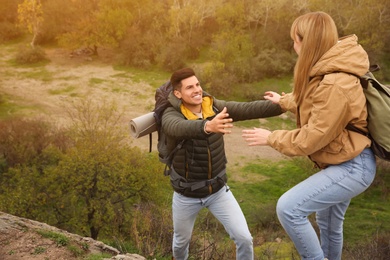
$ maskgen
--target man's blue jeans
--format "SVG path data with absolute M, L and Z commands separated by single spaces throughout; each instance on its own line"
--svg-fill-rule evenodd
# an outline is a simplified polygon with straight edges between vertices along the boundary
M 302 259 L 319 260 L 326 258 L 330 260 L 337 260 L 341 259 L 343 240 L 343 226 L 344 216 L 349 205 L 351 199 L 366 190 L 370 185 L 375 177 L 376 169 L 375 157 L 372 152 L 368 147 L 358 156 L 351 160 L 338 165 L 333 165 L 315 174 L 298 184 L 281 196 L 277 204 L 277 214 L 280 222 L 293 242 Z M 310 223 L 307 217 L 316 211 L 316 218 L 320 231 L 320 241 L 318 238 L 314 229 Z
M 236 258 L 242 260 L 254 260 L 252 237 L 248 228 L 246 220 L 240 207 L 231 191 L 225 188 L 221 188 L 218 192 L 202 199 L 186 197 L 174 191 L 172 205 L 174 230 L 172 250 L 175 260 L 184 260 L 188 258 L 189 246 L 194 225 L 197 215 L 202 208 L 208 208 L 210 211 L 223 225 L 230 237 L 236 243 Z

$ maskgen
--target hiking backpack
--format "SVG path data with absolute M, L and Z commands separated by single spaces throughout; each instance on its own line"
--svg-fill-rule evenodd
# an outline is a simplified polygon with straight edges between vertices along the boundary
M 167 146 L 167 139 L 165 134 L 162 129 L 162 116 L 166 108 L 170 107 L 171 105 L 168 100 L 169 95 L 173 89 L 172 84 L 168 81 L 156 89 L 155 96 L 155 107 L 153 111 L 153 115 L 156 122 L 156 126 L 158 134 L 158 139 L 157 148 L 160 162 L 164 163 L 166 166 L 164 172 L 165 175 L 169 175 L 171 163 L 172 163 L 172 159 L 176 151 L 182 147 L 184 140 L 180 141 L 172 151 L 169 150 Z M 150 151 L 151 149 L 151 133 L 150 135 Z
M 373 65 L 365 75 L 360 77 L 361 84 L 367 101 L 368 119 L 367 117 L 369 134 L 364 133 L 358 129 L 351 125 L 347 125 L 347 129 L 366 135 L 371 139 L 372 143 L 371 147 L 375 155 L 384 160 L 390 161 L 390 87 L 380 83 L 374 76 L 372 73 L 380 69 L 378 65 Z

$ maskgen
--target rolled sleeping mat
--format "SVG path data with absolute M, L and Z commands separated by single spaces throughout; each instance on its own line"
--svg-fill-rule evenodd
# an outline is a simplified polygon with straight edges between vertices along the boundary
M 149 113 L 142 115 L 131 120 L 130 121 L 130 131 L 132 135 L 134 138 L 138 138 L 149 134 L 155 131 L 157 131 L 157 128 L 154 116 L 154 112 L 149 112 Z

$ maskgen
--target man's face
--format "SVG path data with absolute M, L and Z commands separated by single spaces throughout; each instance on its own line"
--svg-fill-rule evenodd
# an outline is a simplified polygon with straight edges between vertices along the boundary
M 182 85 L 180 91 L 175 89 L 174 93 L 177 98 L 182 99 L 183 104 L 190 110 L 193 112 L 198 113 L 200 112 L 202 101 L 202 88 L 196 76 L 192 76 L 181 81 Z

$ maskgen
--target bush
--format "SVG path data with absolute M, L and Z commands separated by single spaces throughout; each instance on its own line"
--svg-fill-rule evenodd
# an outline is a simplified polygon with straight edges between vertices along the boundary
M 35 47 L 33 48 L 29 46 L 21 46 L 15 58 L 16 63 L 21 64 L 32 64 L 44 61 L 48 60 L 47 59 L 45 53 L 43 49 L 39 47 Z
M 185 66 L 185 61 L 188 57 L 191 52 L 183 43 L 183 39 L 178 38 L 166 43 L 162 48 L 159 54 L 156 59 L 159 66 L 164 69 L 171 71 L 174 71 L 181 68 Z
M 7 21 L 5 21 L 0 23 L 0 42 L 4 42 L 12 40 L 19 38 L 22 34 L 21 32 L 16 25 L 12 23 Z
M 229 97 L 232 91 L 232 87 L 237 83 L 237 79 L 235 74 L 229 73 L 226 69 L 226 65 L 221 62 L 214 62 L 205 64 L 202 68 L 197 69 L 199 72 L 199 76 L 202 80 L 201 84 L 204 89 L 208 92 L 217 97 L 221 98 L 225 98 Z
M 52 127 L 48 123 L 41 119 L 12 118 L 0 122 L 0 152 L 3 162 L 9 167 L 14 167 L 18 165 L 34 165 L 37 163 L 42 164 L 52 159 L 42 157 L 43 151 L 50 146 L 54 144 L 59 150 L 64 150 L 68 143 L 67 139 L 62 132 L 55 132 Z
M 252 59 L 251 64 L 252 71 L 251 74 L 253 75 L 252 80 L 257 81 L 262 79 L 266 77 L 266 78 L 279 77 L 287 75 L 292 72 L 295 64 L 295 59 L 294 55 L 286 51 L 274 49 L 265 49 Z
M 151 35 L 147 34 L 133 28 L 129 33 L 127 37 L 120 43 L 120 52 L 117 59 L 121 65 L 129 66 L 133 66 L 143 68 L 149 68 L 154 61 L 156 55 L 156 51 L 154 49 L 154 42 Z
M 364 259 L 387 260 L 390 254 L 390 232 L 385 232 L 381 233 L 377 232 L 379 233 L 372 236 L 368 241 L 364 241 L 356 245 L 352 246 L 346 246 L 343 253 L 345 259 L 349 259 L 353 260 Z

